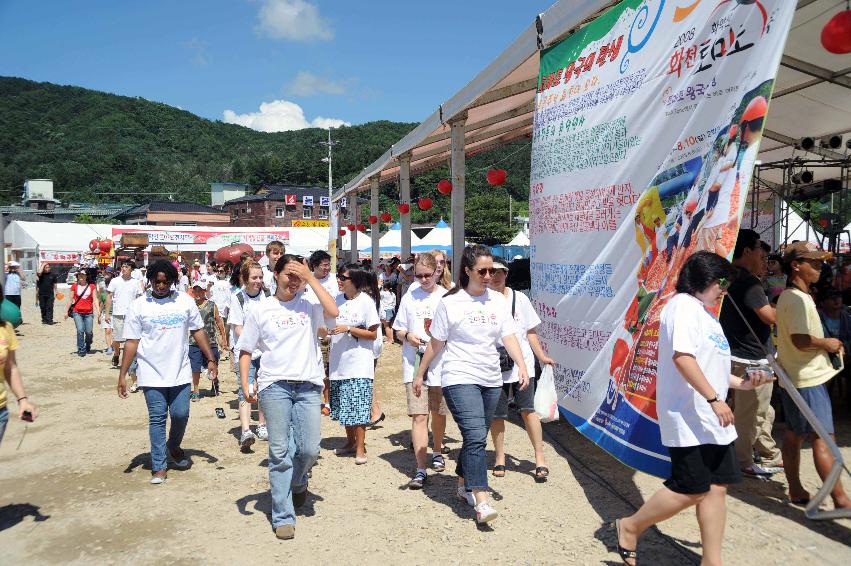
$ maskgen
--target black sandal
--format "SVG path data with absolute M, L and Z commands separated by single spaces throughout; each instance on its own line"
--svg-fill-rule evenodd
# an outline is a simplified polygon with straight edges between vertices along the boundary
M 629 564 L 626 559 L 633 559 L 637 565 L 637 551 L 623 548 L 620 544 L 619 533 L 619 523 L 620 519 L 616 519 L 612 524 L 615 531 L 616 538 L 616 542 L 617 550 L 619 554 L 621 559 L 624 563 Z
M 495 477 L 504 477 L 506 472 L 506 468 L 505 465 L 495 465 L 492 471 L 492 475 Z
M 549 472 L 548 468 L 544 466 L 537 466 L 535 470 L 534 476 L 536 481 L 540 483 L 544 482 L 548 479 Z

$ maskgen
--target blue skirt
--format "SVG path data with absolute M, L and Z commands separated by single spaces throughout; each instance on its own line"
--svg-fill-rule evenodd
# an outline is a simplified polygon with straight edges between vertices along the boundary
M 365 425 L 371 423 L 371 408 L 373 392 L 373 380 L 366 378 L 353 378 L 341 380 L 334 380 L 330 381 L 329 399 L 330 403 L 331 417 L 345 426 L 352 426 Z

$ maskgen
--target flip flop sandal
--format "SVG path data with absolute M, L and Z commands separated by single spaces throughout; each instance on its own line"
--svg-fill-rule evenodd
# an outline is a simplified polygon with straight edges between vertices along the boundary
M 790 499 L 790 503 L 794 505 L 804 506 L 808 505 L 810 501 L 810 497 L 803 497 L 805 498 L 800 498 Z
M 506 468 L 505 465 L 495 465 L 492 471 L 492 475 L 495 477 L 504 477 L 506 472 Z
M 637 550 L 632 550 L 626 549 L 621 546 L 619 540 L 619 523 L 620 519 L 617 519 L 611 524 L 615 531 L 616 541 L 617 550 L 619 554 L 621 559 L 624 563 L 629 564 L 626 559 L 633 559 L 637 565 Z
M 534 476 L 536 481 L 540 483 L 544 482 L 548 479 L 549 472 L 548 468 L 544 466 L 537 466 L 535 470 Z

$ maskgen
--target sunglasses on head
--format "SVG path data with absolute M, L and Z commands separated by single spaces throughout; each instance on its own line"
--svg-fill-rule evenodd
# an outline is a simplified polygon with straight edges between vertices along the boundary
M 497 271 L 496 269 L 491 267 L 492 268 L 481 268 L 477 270 L 475 270 L 479 275 L 483 277 L 487 275 L 492 275 Z
M 434 272 L 430 273 L 424 274 L 423 273 L 417 274 L 415 274 L 415 278 L 420 279 L 425 279 L 430 277 L 434 275 L 436 273 Z
M 729 289 L 731 282 L 730 280 L 724 277 L 720 277 L 718 281 L 719 286 L 722 291 L 726 291 Z
M 345 275 L 339 274 L 336 276 L 338 280 L 342 281 L 346 281 L 351 280 L 351 277 Z

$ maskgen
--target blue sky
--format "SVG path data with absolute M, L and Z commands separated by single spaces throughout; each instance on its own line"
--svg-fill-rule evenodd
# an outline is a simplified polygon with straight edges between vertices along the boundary
M 553 0 L 358 1 L 334 0 L 88 0 L 82 3 L 57 0 L 0 0 L 0 75 L 78 86 L 168 103 L 207 118 L 237 122 L 257 129 L 276 130 L 344 122 L 356 124 L 380 119 L 419 122 L 464 85 L 518 36 Z

